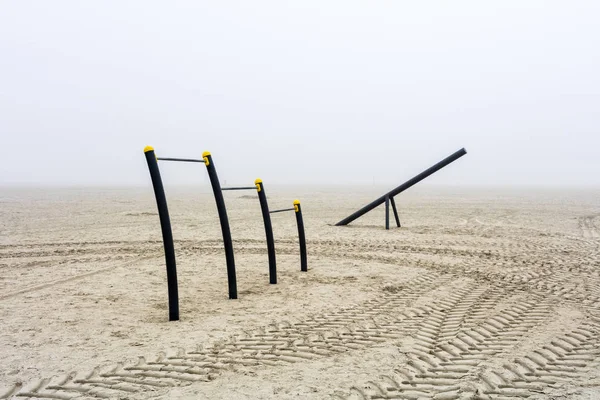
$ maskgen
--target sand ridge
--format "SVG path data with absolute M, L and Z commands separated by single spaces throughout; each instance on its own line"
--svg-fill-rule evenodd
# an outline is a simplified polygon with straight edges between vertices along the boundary
M 383 230 L 383 210 L 376 210 L 347 227 L 330 226 L 369 199 L 376 190 L 367 189 L 354 196 L 349 191 L 307 190 L 299 195 L 304 206 L 310 272 L 301 274 L 294 218 L 274 217 L 280 284 L 268 285 L 266 252 L 258 202 L 248 197 L 227 197 L 238 267 L 239 301 L 227 300 L 224 260 L 213 201 L 207 193 L 178 192 L 169 203 L 172 214 L 180 284 L 182 321 L 166 323 L 166 290 L 160 234 L 152 196 L 142 191 L 59 192 L 41 200 L 38 193 L 13 193 L 3 200 L 0 252 L 2 327 L 0 379 L 4 387 L 0 398 L 282 398 L 403 399 L 595 397 L 600 383 L 600 206 L 596 192 L 487 192 L 430 190 L 398 198 L 403 229 Z M 291 194 L 285 189 L 269 191 L 271 204 L 287 204 Z

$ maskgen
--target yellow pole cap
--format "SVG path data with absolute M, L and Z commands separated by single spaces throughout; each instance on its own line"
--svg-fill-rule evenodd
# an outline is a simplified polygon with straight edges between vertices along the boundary
M 259 178 L 258 177 L 255 181 L 255 185 L 256 184 L 262 183 L 262 180 Z
M 293 201 L 294 206 L 295 205 L 299 205 L 300 203 L 300 201 L 296 199 L 296 200 Z
M 144 153 L 151 151 L 154 151 L 154 148 L 151 146 L 146 146 L 144 149 Z
M 206 157 L 211 155 L 211 153 L 207 151 L 205 151 L 204 153 L 203 151 L 202 157 Z

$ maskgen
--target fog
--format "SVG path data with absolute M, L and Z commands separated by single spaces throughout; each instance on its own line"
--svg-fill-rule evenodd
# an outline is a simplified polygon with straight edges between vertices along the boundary
M 222 180 L 232 183 L 252 183 L 258 176 L 268 184 L 398 184 L 464 146 L 469 154 L 427 181 L 442 185 L 600 185 L 600 3 L 593 1 L 453 1 L 406 2 L 402 1 L 185 1 L 169 2 L 147 1 L 27 1 L 0 2 L 0 185 L 149 185 L 149 177 L 142 148 L 150 144 L 161 157 L 200 157 L 203 151 L 211 151 Z M 201 164 L 160 164 L 168 184 L 206 184 L 206 170 Z

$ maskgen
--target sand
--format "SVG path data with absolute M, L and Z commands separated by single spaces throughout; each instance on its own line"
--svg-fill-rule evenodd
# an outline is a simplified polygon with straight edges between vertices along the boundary
M 178 265 L 181 321 L 169 323 L 163 249 L 152 189 L 1 189 L 0 194 L 0 398 L 249 399 L 387 399 L 600 398 L 600 190 L 466 189 L 420 186 L 397 198 L 403 228 L 383 229 L 384 208 L 378 208 L 346 228 L 331 225 L 382 193 L 386 188 L 315 188 L 267 187 L 271 208 L 288 208 L 296 197 L 303 203 L 310 271 L 301 273 L 295 220 L 292 212 L 273 215 L 280 283 L 269 286 L 266 247 L 259 205 L 255 193 L 226 193 L 235 249 L 239 299 L 228 300 L 225 260 L 214 201 L 208 191 L 167 187 Z

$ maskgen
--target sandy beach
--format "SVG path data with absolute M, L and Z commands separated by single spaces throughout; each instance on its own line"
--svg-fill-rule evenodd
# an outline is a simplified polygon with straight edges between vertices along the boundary
M 264 228 L 256 193 L 226 193 L 226 198 L 235 250 L 239 299 L 228 300 L 226 266 L 216 207 L 209 189 L 167 188 L 178 268 L 181 321 L 169 322 L 165 265 L 160 226 L 151 187 L 134 189 L 102 188 L 39 189 L 3 188 L 0 192 L 0 355 L 0 399 L 52 398 L 167 399 L 534 399 L 600 399 L 600 189 L 473 189 L 423 186 L 397 197 L 402 227 L 385 230 L 382 206 L 344 228 L 332 225 L 385 191 L 389 187 L 267 187 L 271 208 L 290 208 L 295 197 L 301 200 L 306 228 L 309 272 L 301 272 L 296 225 L 293 212 L 272 215 L 276 243 L 279 284 L 269 285 Z

